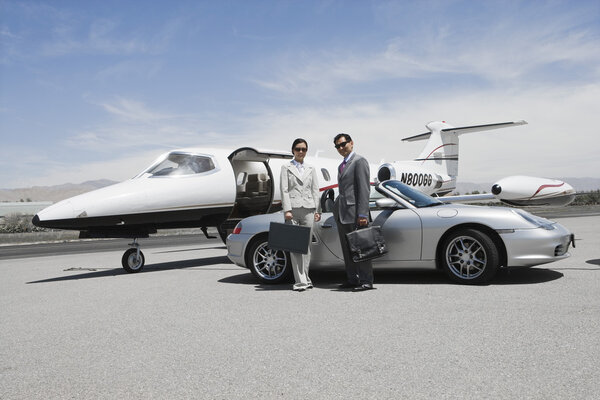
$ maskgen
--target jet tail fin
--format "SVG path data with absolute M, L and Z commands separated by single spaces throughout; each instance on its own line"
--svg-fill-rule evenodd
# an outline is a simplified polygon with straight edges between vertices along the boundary
M 414 161 L 418 162 L 442 176 L 448 177 L 451 181 L 455 181 L 458 174 L 458 157 L 459 141 L 458 136 L 462 134 L 490 130 L 528 124 L 523 120 L 519 121 L 457 127 L 453 127 L 444 121 L 437 121 L 426 124 L 429 132 L 405 138 L 401 141 L 413 141 L 428 140 L 422 152 Z

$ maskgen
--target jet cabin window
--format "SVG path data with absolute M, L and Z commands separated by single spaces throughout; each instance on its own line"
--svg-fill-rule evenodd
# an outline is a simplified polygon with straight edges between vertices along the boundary
M 210 157 L 181 153 L 170 153 L 167 158 L 155 166 L 146 171 L 149 174 L 153 176 L 179 176 L 199 174 L 207 172 L 216 169 L 213 161 Z

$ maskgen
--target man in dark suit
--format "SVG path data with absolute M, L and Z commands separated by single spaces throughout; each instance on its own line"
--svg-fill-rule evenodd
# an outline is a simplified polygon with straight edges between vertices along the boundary
M 338 178 L 339 194 L 334 204 L 334 216 L 337 226 L 344 258 L 347 276 L 347 281 L 339 287 L 347 289 L 352 288 L 356 291 L 361 291 L 373 289 L 373 279 L 372 264 L 370 260 L 356 263 L 352 260 L 349 250 L 346 234 L 360 227 L 368 227 L 369 221 L 370 172 L 368 161 L 353 151 L 353 142 L 349 134 L 341 133 L 334 138 L 334 145 L 338 152 L 344 159 L 338 168 Z

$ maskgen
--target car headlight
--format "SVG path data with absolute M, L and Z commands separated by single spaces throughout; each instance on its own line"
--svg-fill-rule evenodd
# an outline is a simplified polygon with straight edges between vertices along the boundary
M 536 216 L 528 212 L 518 209 L 510 210 L 536 227 L 540 227 L 547 230 L 551 230 L 555 229 L 554 222 L 541 217 Z

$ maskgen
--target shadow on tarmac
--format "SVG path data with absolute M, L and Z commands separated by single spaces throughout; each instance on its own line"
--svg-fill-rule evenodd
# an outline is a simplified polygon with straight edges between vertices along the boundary
M 225 246 L 217 246 L 215 247 L 205 247 L 197 248 L 185 249 L 181 249 L 162 251 L 155 251 L 154 254 L 178 253 L 186 252 L 191 251 L 199 251 L 203 250 L 216 249 L 221 250 L 221 249 L 225 250 L 228 248 Z M 228 262 L 230 262 L 228 258 Z
M 600 267 L 599 268 L 589 267 L 566 267 L 562 268 L 557 268 L 554 270 L 559 271 L 565 270 L 570 271 L 576 271 L 574 270 L 581 271 L 595 271 L 600 270 Z M 586 261 L 586 264 L 595 265 L 600 266 L 600 260 L 600 259 L 592 259 Z
M 180 269 L 188 269 L 198 267 L 203 267 L 224 264 L 233 264 L 226 256 L 204 258 L 176 261 L 162 263 L 150 264 L 146 265 L 140 273 L 144 273 Z M 91 271 L 85 273 L 74 275 L 64 276 L 36 281 L 27 282 L 27 284 L 65 281 L 123 275 L 131 275 L 122 268 L 85 268 L 73 268 L 65 269 L 65 271 Z M 201 268 L 205 270 L 208 268 Z
M 379 270 L 375 269 L 375 285 L 395 284 L 414 285 L 425 284 L 429 285 L 436 284 L 451 285 L 455 284 L 441 271 L 425 269 Z M 489 285 L 502 285 L 535 284 L 548 282 L 562 278 L 563 274 L 554 270 L 539 268 L 522 268 L 518 269 L 501 270 Z M 201 267 L 203 271 L 211 268 L 203 268 L 225 264 L 234 264 L 225 256 L 203 258 L 166 262 L 146 265 L 140 273 L 185 269 L 191 269 Z M 83 273 L 29 282 L 26 284 L 55 282 L 123 275 L 131 275 L 121 268 L 95 268 L 83 267 L 66 269 L 63 271 L 87 271 Z M 345 291 L 337 288 L 339 284 L 345 281 L 345 272 L 341 270 L 315 270 L 310 272 L 311 279 L 317 288 Z M 248 269 L 246 272 L 221 279 L 217 282 L 223 283 L 253 285 L 260 291 L 269 290 L 290 290 L 290 284 L 260 284 Z M 600 259 L 586 261 L 590 264 L 600 265 Z
M 418 270 L 404 269 L 395 271 L 389 270 L 375 271 L 375 286 L 391 284 L 400 285 L 433 285 L 437 284 L 446 285 L 458 285 L 450 280 L 441 270 Z M 562 278 L 563 274 L 553 270 L 541 268 L 524 268 L 520 269 L 501 270 L 489 285 L 510 285 L 537 284 L 549 282 Z M 315 288 L 319 288 L 340 291 L 348 290 L 338 289 L 338 285 L 345 281 L 345 272 L 340 270 L 316 270 L 309 273 Z M 218 280 L 222 283 L 252 285 L 259 291 L 270 290 L 291 290 L 291 283 L 283 284 L 260 284 L 254 276 L 249 272 L 231 276 Z
M 596 265 L 600 266 L 600 259 L 590 259 L 592 260 L 587 260 L 586 263 L 589 264 Z

